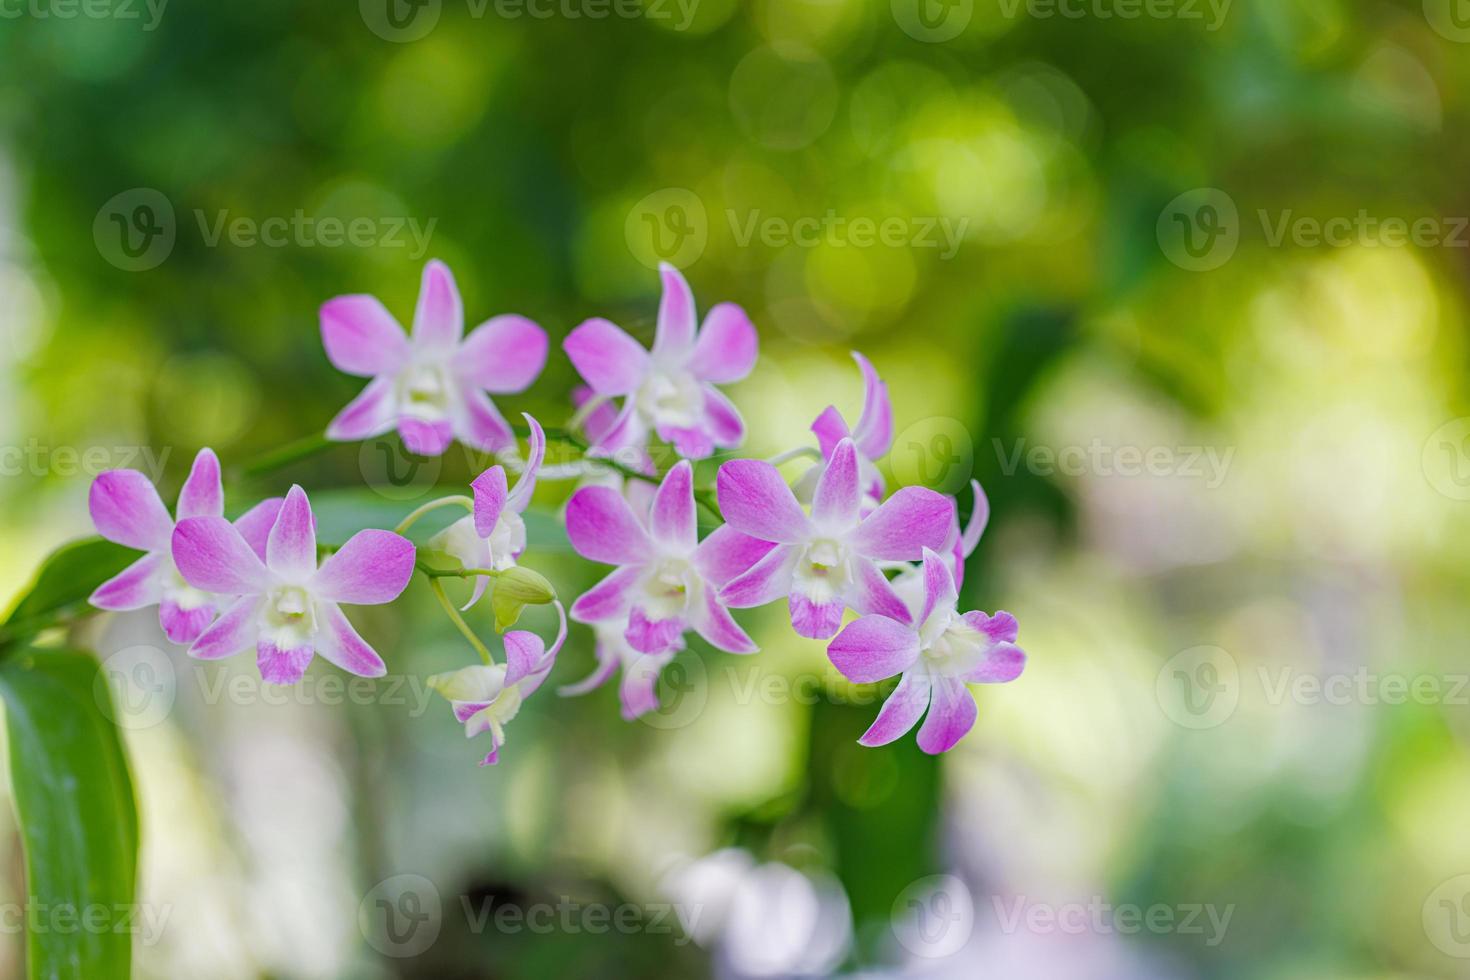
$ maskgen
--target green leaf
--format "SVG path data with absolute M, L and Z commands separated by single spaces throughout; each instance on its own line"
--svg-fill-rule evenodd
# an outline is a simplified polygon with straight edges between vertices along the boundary
M 133 906 L 139 831 L 131 781 L 117 729 L 103 712 L 109 693 L 93 657 L 73 651 L 29 650 L 0 664 L 0 694 L 4 700 L 13 796 L 25 854 L 28 976 L 34 980 L 83 980 L 128 977 L 131 959 L 131 932 L 148 920 Z
M 96 588 L 142 555 L 138 552 L 94 536 L 65 546 L 51 554 L 44 562 L 30 588 L 23 592 L 5 618 L 5 626 L 0 631 L 0 645 L 27 639 L 71 612 L 87 609 L 86 600 Z

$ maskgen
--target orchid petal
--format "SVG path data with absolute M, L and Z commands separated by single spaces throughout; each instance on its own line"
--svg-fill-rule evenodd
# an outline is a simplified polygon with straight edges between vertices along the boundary
M 407 452 L 413 455 L 425 457 L 433 457 L 442 455 L 453 441 L 454 431 L 452 423 L 446 419 L 431 421 L 409 417 L 400 417 L 397 426 L 399 435 Z M 471 433 L 466 429 L 462 429 L 462 434 L 468 437 Z
M 759 341 L 757 331 L 744 310 L 734 303 L 720 303 L 709 311 L 700 330 L 689 364 L 690 371 L 702 381 L 724 384 L 740 381 L 750 373 L 757 359 Z
M 697 543 L 697 519 L 693 489 L 693 468 L 687 460 L 682 460 L 670 470 L 659 485 L 652 507 L 649 528 L 653 539 L 660 544 L 677 549 L 682 553 L 692 552 Z
M 649 619 L 641 607 L 635 606 L 631 609 L 624 637 L 632 648 L 642 654 L 660 654 L 680 647 L 682 635 L 686 625 L 684 620 L 677 616 L 659 620 Z
M 835 447 L 843 439 L 851 436 L 844 418 L 834 406 L 828 406 L 812 424 L 811 430 L 817 437 L 821 453 L 824 459 L 830 459 Z
M 227 595 L 253 595 L 264 591 L 270 575 L 265 565 L 234 525 L 220 517 L 198 517 L 182 520 L 173 531 L 171 548 L 173 561 L 185 581 L 203 591 Z
M 918 745 L 925 753 L 936 755 L 948 751 L 972 728 L 978 714 L 975 701 L 963 681 L 955 678 L 932 678 L 932 698 L 929 712 L 918 734 Z
M 471 484 L 473 499 L 473 518 L 476 532 L 480 538 L 490 538 L 505 507 L 508 498 L 507 479 L 504 468 L 498 464 L 483 472 Z
M 537 475 L 545 458 L 546 440 L 544 431 L 538 421 L 529 414 L 523 413 L 529 429 L 528 446 L 528 458 L 525 466 L 508 498 L 509 505 L 517 513 L 523 512 L 529 504 L 536 485 Z
M 696 312 L 691 290 L 686 280 L 677 268 L 666 262 L 660 263 L 659 270 L 663 288 L 657 319 L 653 354 L 677 358 L 689 351 L 694 345 L 696 329 Z
M 863 410 L 854 431 L 855 443 L 867 459 L 877 460 L 888 453 L 893 439 L 893 415 L 886 384 L 879 377 L 872 364 L 861 354 L 854 351 L 852 355 L 864 375 L 865 387 L 865 400 Z
M 451 350 L 460 342 L 464 327 L 464 314 L 461 298 L 452 274 L 447 265 L 438 259 L 428 262 L 423 273 L 415 313 L 412 339 L 414 346 L 421 350 Z
M 514 630 L 506 633 L 503 639 L 506 657 L 507 672 L 505 679 L 506 687 L 515 684 L 535 671 L 538 667 L 545 652 L 545 644 L 537 634 L 528 631 Z
M 720 590 L 719 598 L 724 605 L 734 608 L 745 608 L 759 606 L 789 595 L 792 587 L 792 575 L 799 557 L 799 549 L 788 545 L 777 545 L 746 572 L 736 577 Z
M 157 553 L 150 553 L 136 560 L 119 573 L 106 581 L 93 592 L 87 601 L 95 608 L 112 611 L 129 611 L 153 605 L 160 601 L 162 589 L 158 574 L 165 557 Z
M 288 686 L 298 683 L 304 675 L 313 657 L 313 647 L 308 645 L 292 648 L 283 648 L 270 641 L 262 639 L 257 642 L 257 662 L 259 671 L 263 680 L 274 685 Z
M 259 596 L 243 596 L 229 606 L 219 618 L 196 638 L 187 652 L 190 657 L 206 660 L 214 660 L 228 657 L 247 649 L 256 643 L 258 632 L 258 614 L 261 603 Z
M 573 620 L 585 623 L 599 622 L 623 615 L 628 610 L 631 590 L 643 574 L 639 567 L 616 569 L 573 602 L 570 614 Z
M 920 638 L 913 629 L 881 615 L 865 615 L 848 624 L 828 645 L 828 655 L 834 665 L 847 679 L 855 683 L 874 683 L 902 673 L 916 662 L 920 654 Z
M 927 622 L 932 614 L 938 609 L 953 611 L 958 599 L 956 584 L 948 563 L 938 554 L 931 549 L 925 548 L 923 554 L 924 602 L 918 622 L 922 624 Z
M 705 459 L 714 453 L 715 443 L 709 432 L 701 427 L 676 426 L 664 424 L 657 427 L 656 431 L 660 438 L 673 446 L 678 455 L 687 459 Z
M 595 318 L 586 321 L 573 330 L 563 342 L 563 348 L 581 376 L 594 391 L 603 396 L 627 395 L 637 389 L 651 365 L 649 354 L 639 343 L 620 328 L 605 319 Z
M 1022 649 L 1010 642 L 1001 642 L 990 648 L 981 663 L 963 675 L 961 679 L 969 683 L 1005 683 L 1015 680 L 1023 673 L 1026 662 L 1026 654 Z
M 702 388 L 704 399 L 704 409 L 703 418 L 704 428 L 715 445 L 724 448 L 733 448 L 740 445 L 744 438 L 745 430 L 743 419 L 735 405 L 721 391 L 706 383 Z
M 566 511 L 566 525 L 569 538 L 575 550 L 583 557 L 593 561 L 621 565 L 641 563 L 651 552 L 651 544 L 643 526 L 622 496 L 610 488 L 593 486 L 581 489 L 570 498 Z
M 714 647 L 733 654 L 752 654 L 758 652 L 758 647 L 750 637 L 739 625 L 721 603 L 713 591 L 706 589 L 702 607 L 697 609 L 690 625 L 704 639 Z
M 246 542 L 263 562 L 265 559 L 269 532 L 275 523 L 284 500 L 282 497 L 272 497 L 260 502 L 234 521 L 234 525 Z
M 390 602 L 398 597 L 406 587 L 413 574 L 416 553 L 413 543 L 401 535 L 387 530 L 366 529 L 356 533 L 338 550 L 326 559 L 311 579 L 311 591 L 324 601 L 357 605 L 375 605 Z
M 375 437 L 393 429 L 397 420 L 394 392 L 394 380 L 390 377 L 379 377 L 367 385 L 362 392 L 338 413 L 327 427 L 326 434 L 328 439 L 334 441 L 358 441 Z
M 305 491 L 298 485 L 293 485 L 289 491 L 267 539 L 266 563 L 272 572 L 293 583 L 305 583 L 317 570 L 316 538 L 314 518 Z
M 159 551 L 167 548 L 174 524 L 152 483 L 140 471 L 121 469 L 104 471 L 95 478 L 89 490 L 89 509 L 92 520 L 99 534 L 110 541 L 143 551 Z
M 198 638 L 215 618 L 216 610 L 213 604 L 207 604 L 186 609 L 177 602 L 165 598 L 159 605 L 159 624 L 169 642 L 181 645 L 188 645 Z
M 461 376 L 477 387 L 495 394 L 518 393 L 528 388 L 540 374 L 546 364 L 549 342 L 545 330 L 531 320 L 519 315 L 500 315 L 492 318 L 479 325 L 466 337 L 456 356 L 455 365 Z
M 407 359 L 410 345 L 401 326 L 377 298 L 367 295 L 346 295 L 332 299 L 321 306 L 319 318 L 323 345 L 329 360 L 337 370 L 359 377 L 371 377 L 395 373 Z
M 948 536 L 954 511 L 952 500 L 924 487 L 906 487 L 899 490 L 861 522 L 853 536 L 852 543 L 859 552 L 871 558 L 888 561 L 919 561 L 925 548 L 941 549 Z
M 801 592 L 793 591 L 787 600 L 793 630 L 799 635 L 811 639 L 829 639 L 839 631 L 846 606 L 841 600 L 816 601 Z
M 599 660 L 592 673 L 581 681 L 557 689 L 558 696 L 567 697 L 579 696 L 589 693 L 605 684 L 617 671 L 619 664 L 616 656 L 604 654 L 600 647 L 598 653 Z
M 707 582 L 718 589 L 748 570 L 774 547 L 773 543 L 741 533 L 727 524 L 714 530 L 696 548 L 694 559 L 695 566 Z
M 741 532 L 765 540 L 788 544 L 804 540 L 810 534 L 810 523 L 778 470 L 771 464 L 761 460 L 741 459 L 727 462 L 721 466 L 716 479 L 717 497 L 721 511 L 727 522 Z
M 891 743 L 911 730 L 929 705 L 931 698 L 931 685 L 928 676 L 918 671 L 912 671 L 905 674 L 899 684 L 888 697 L 873 724 L 859 739 L 859 743 L 869 748 Z
M 451 409 L 452 431 L 462 443 L 484 452 L 493 453 L 515 446 L 514 432 L 490 397 L 479 389 L 470 389 L 463 392 L 460 400 Z
M 872 561 L 861 557 L 851 559 L 855 576 L 848 595 L 849 604 L 859 613 L 881 615 L 905 624 L 911 623 L 911 614 L 907 606 L 888 580 Z
M 212 449 L 204 448 L 199 451 L 193 462 L 190 473 L 182 487 L 177 502 L 176 515 L 177 519 L 200 516 L 224 516 L 224 499 L 219 461 Z
M 371 678 L 381 677 L 387 674 L 386 665 L 377 652 L 361 637 L 336 602 L 324 601 L 317 604 L 317 610 L 323 621 L 323 627 L 316 635 L 316 651 L 325 659 L 351 674 Z
M 1014 642 L 1018 635 L 1018 624 L 1016 619 L 1010 612 L 998 611 L 993 617 L 979 611 L 967 613 L 963 617 L 969 625 L 988 636 L 994 642 Z
M 858 519 L 861 492 L 859 487 L 857 451 L 850 438 L 839 442 L 819 479 L 814 494 L 811 515 L 813 522 L 824 528 L 847 529 Z

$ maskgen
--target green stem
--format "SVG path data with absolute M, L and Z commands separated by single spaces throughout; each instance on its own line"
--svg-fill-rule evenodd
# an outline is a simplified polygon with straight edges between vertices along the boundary
M 427 502 L 414 510 L 401 521 L 395 528 L 395 533 L 403 534 L 423 516 L 437 509 L 448 506 L 455 505 L 464 507 L 468 513 L 473 514 L 474 510 L 474 504 L 472 498 L 462 495 L 454 495 Z
M 257 457 L 240 468 L 241 475 L 246 478 L 261 476 L 303 459 L 308 458 L 339 444 L 327 439 L 324 433 L 317 433 L 294 441 Z
M 610 457 L 587 457 L 592 447 L 582 436 L 568 429 L 547 426 L 544 430 L 547 439 L 562 442 L 576 449 L 586 461 L 599 465 L 603 465 L 618 472 L 625 477 L 656 484 L 662 481 L 658 475 L 651 475 L 624 464 Z M 523 425 L 514 425 L 513 428 L 520 437 L 529 437 L 529 428 Z
M 493 656 L 468 625 L 449 599 L 444 591 L 442 584 L 434 577 L 430 577 L 429 582 L 430 586 L 445 612 L 461 633 L 479 655 L 484 663 L 489 666 L 494 666 L 495 662 Z

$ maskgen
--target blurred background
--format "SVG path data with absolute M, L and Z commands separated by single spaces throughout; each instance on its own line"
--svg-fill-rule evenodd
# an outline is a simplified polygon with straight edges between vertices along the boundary
M 954 752 L 929 759 L 909 739 L 872 751 L 855 744 L 887 690 L 848 686 L 775 607 L 740 615 L 764 651 L 743 660 L 694 644 L 665 675 L 661 713 L 626 724 L 612 686 L 579 700 L 554 695 L 593 668 L 591 631 L 577 626 L 548 684 L 511 725 L 500 765 L 489 770 L 423 680 L 474 659 L 418 579 L 396 605 L 352 611 L 394 676 L 364 685 L 319 662 L 299 690 L 264 689 L 249 656 L 201 666 L 164 641 L 152 611 L 96 618 L 79 635 L 102 656 L 132 758 L 144 829 L 135 972 L 152 977 L 544 977 L 1451 978 L 1470 970 L 1470 609 L 1470 407 L 1465 374 L 1470 267 L 1470 3 L 1445 0 L 377 0 L 343 4 L 8 0 L 0 13 L 0 583 L 16 593 L 50 549 L 89 532 L 85 490 L 101 468 L 143 468 L 171 499 L 199 446 L 225 458 L 230 512 L 297 482 L 375 527 L 466 483 L 486 464 L 455 446 L 438 462 L 404 459 L 394 439 L 342 447 L 247 481 L 239 466 L 322 428 L 362 385 L 329 367 L 315 310 L 338 293 L 373 292 L 407 323 L 424 261 L 442 257 L 456 271 L 471 326 L 502 311 L 531 316 L 554 338 L 542 381 L 500 407 L 564 424 L 576 379 L 557 342 L 583 318 L 601 314 L 651 339 L 660 259 L 683 267 L 701 308 L 738 301 L 762 331 L 759 367 L 730 392 L 747 417 L 750 455 L 810 442 L 807 425 L 830 402 L 855 421 L 863 395 L 848 349 L 864 350 L 891 386 L 897 422 L 889 485 L 925 483 L 969 501 L 968 479 L 982 480 L 995 515 L 965 579 L 965 608 L 1014 611 L 1030 661 L 1019 682 L 976 690 L 981 721 Z M 571 555 L 553 519 L 571 485 L 543 483 L 527 559 L 572 598 L 604 571 Z M 8 805 L 0 902 L 25 895 Z M 22 937 L 0 922 L 0 975 L 14 975 Z M 495 644 L 488 602 L 470 620 Z

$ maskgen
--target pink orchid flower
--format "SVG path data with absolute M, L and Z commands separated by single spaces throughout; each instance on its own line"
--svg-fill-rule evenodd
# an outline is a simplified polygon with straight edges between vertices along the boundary
M 682 637 L 668 650 L 654 654 L 645 654 L 633 648 L 626 639 L 627 619 L 621 618 L 591 624 L 596 636 L 595 655 L 598 663 L 592 674 L 580 682 L 560 688 L 558 694 L 565 697 L 583 695 L 603 685 L 621 668 L 623 673 L 619 689 L 622 717 L 629 722 L 658 708 L 657 684 L 662 671 L 684 647 Z
M 96 589 L 88 600 L 96 608 L 122 612 L 158 604 L 160 625 L 171 643 L 190 644 L 211 624 L 220 607 L 232 600 L 231 594 L 219 594 L 192 587 L 179 573 L 171 556 L 171 540 L 175 525 L 152 483 L 135 470 L 109 470 L 98 474 L 89 491 L 89 510 L 98 534 L 109 540 L 147 553 Z M 201 449 L 179 494 L 176 511 L 179 520 L 200 516 L 223 518 L 224 504 L 219 461 L 212 449 Z M 254 552 L 264 556 L 266 537 L 281 505 L 281 497 L 262 501 L 237 520 L 235 526 Z
M 963 585 L 966 561 L 975 550 L 988 524 L 990 509 L 988 500 L 978 480 L 971 480 L 974 501 L 972 512 L 967 524 L 961 529 L 956 506 L 946 544 L 940 551 L 950 556 L 951 566 L 957 588 Z M 924 601 L 924 576 L 922 566 L 915 563 L 904 568 L 890 581 L 895 591 L 901 596 L 912 615 L 918 616 Z
M 881 380 L 872 364 L 860 353 L 853 351 L 851 355 L 862 371 L 865 384 L 865 401 L 856 429 L 850 431 L 844 418 L 834 406 L 828 406 L 812 424 L 811 429 L 817 436 L 823 462 L 812 467 L 796 485 L 798 499 L 809 503 L 822 473 L 830 461 L 837 445 L 843 438 L 851 438 L 858 451 L 859 477 L 864 496 L 863 505 L 865 510 L 875 509 L 882 501 L 885 493 L 885 482 L 875 463 L 888 453 L 893 442 L 893 414 L 886 383 Z
M 733 448 L 744 439 L 744 423 L 737 409 L 714 385 L 740 381 L 754 368 L 759 342 L 754 326 L 741 308 L 728 302 L 715 306 L 697 330 L 696 309 L 689 286 L 677 269 L 666 263 L 659 266 L 664 289 L 658 315 L 654 344 L 651 353 L 611 321 L 599 318 L 586 320 L 567 337 L 563 346 L 581 376 L 599 397 L 624 397 L 619 413 L 595 445 L 607 452 L 644 447 L 651 430 L 687 459 L 710 457 L 716 447 Z
M 502 571 L 514 566 L 527 545 L 526 527 L 521 516 L 530 504 L 538 473 L 544 460 L 546 443 L 543 429 L 533 417 L 523 413 L 530 430 L 528 460 L 514 487 L 508 489 L 506 470 L 498 464 L 481 473 L 471 484 L 474 507 L 473 514 L 460 519 L 430 539 L 429 547 L 447 552 L 459 560 L 465 569 L 491 569 Z M 462 608 L 469 609 L 481 599 L 489 583 L 487 577 L 478 575 L 470 601 Z
M 514 444 L 514 434 L 488 394 L 518 393 L 528 388 L 544 368 L 549 342 L 542 328 L 522 316 L 504 315 L 491 318 L 464 337 L 464 310 L 454 279 L 446 264 L 434 259 L 424 268 L 411 339 L 378 299 L 367 295 L 340 296 L 325 303 L 320 312 L 322 338 L 328 357 L 337 370 L 374 380 L 328 425 L 328 439 L 352 442 L 372 438 L 396 428 L 408 452 L 433 457 L 444 453 L 453 438 L 482 451 L 494 452 Z
M 909 621 L 909 612 L 875 562 L 918 560 L 926 547 L 943 547 L 952 521 L 953 503 L 947 498 L 922 486 L 902 488 L 869 515 L 862 516 L 857 450 L 851 438 L 840 439 L 816 487 L 809 517 L 773 465 L 759 460 L 733 460 L 722 465 L 717 478 L 718 503 L 731 528 L 775 545 L 761 560 L 722 589 L 721 599 L 732 608 L 759 606 L 786 596 L 794 630 L 804 637 L 826 639 L 837 633 L 845 608 Z
M 922 751 L 935 755 L 951 749 L 972 727 L 978 711 L 966 683 L 1003 683 L 1016 679 L 1024 670 L 1025 654 L 1016 644 L 1018 624 L 1010 613 L 957 612 L 958 593 L 947 559 L 926 548 L 923 559 L 925 596 L 917 627 L 876 615 L 863 616 L 847 626 L 829 645 L 828 656 L 840 672 L 854 683 L 875 683 L 901 673 L 903 678 L 882 707 L 875 722 L 859 740 L 865 746 L 884 745 L 905 735 L 929 710 L 917 740 Z
M 567 505 L 566 524 L 571 544 L 585 559 L 620 566 L 573 603 L 570 616 L 578 622 L 591 623 L 628 616 L 625 638 L 633 649 L 642 653 L 661 653 L 673 648 L 689 628 L 718 648 L 733 653 L 754 653 L 758 647 L 730 616 L 717 591 L 737 567 L 747 567 L 771 547 L 724 526 L 699 543 L 691 464 L 685 459 L 668 472 L 655 494 L 646 527 L 622 494 L 605 487 L 587 487 L 575 493 Z
M 221 659 L 255 646 L 260 674 L 270 684 L 294 684 L 302 678 L 315 652 L 348 672 L 374 678 L 387 673 L 382 658 L 357 634 L 338 604 L 370 605 L 391 602 L 405 589 L 415 566 L 415 548 L 405 537 L 385 530 L 361 530 L 318 567 L 315 522 L 307 496 L 299 486 L 292 486 L 267 536 L 264 561 L 234 526 L 217 516 L 195 516 L 180 521 L 171 534 L 173 559 L 186 582 L 202 591 L 239 596 L 189 647 L 189 656 L 209 660 Z
M 549 649 L 539 635 L 526 631 L 511 631 L 504 635 L 505 664 L 475 665 L 428 678 L 428 685 L 450 701 L 456 720 L 465 725 L 466 737 L 471 738 L 488 731 L 491 735 L 491 749 L 481 762 L 482 767 L 498 763 L 498 753 L 505 740 L 504 726 L 514 719 L 523 704 L 543 683 L 551 670 L 567 635 L 566 613 L 558 601 L 556 605 L 560 623 L 557 637 Z

